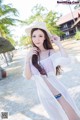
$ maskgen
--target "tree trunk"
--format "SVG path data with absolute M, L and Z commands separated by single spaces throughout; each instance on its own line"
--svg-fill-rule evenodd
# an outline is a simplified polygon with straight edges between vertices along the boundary
M 8 65 L 8 63 L 7 58 L 4 52 L 3 54 L 6 61 L 7 67 Z
M 0 81 L 2 79 L 2 75 L 1 68 L 0 66 Z
M 9 60 L 9 62 L 12 62 L 12 56 L 10 52 L 7 52 L 7 56 Z

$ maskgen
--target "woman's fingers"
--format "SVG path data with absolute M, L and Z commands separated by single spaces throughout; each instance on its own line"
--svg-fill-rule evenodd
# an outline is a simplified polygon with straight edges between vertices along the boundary
M 37 51 L 33 51 L 33 54 L 37 54 Z
M 36 54 L 37 56 L 38 51 L 36 47 L 33 47 L 32 50 L 32 54 Z
M 33 50 L 34 51 L 39 52 L 38 48 L 34 47 Z
M 55 35 L 56 36 L 52 36 L 51 39 L 54 40 L 59 40 L 61 38 L 59 36 Z
M 38 48 L 34 47 L 33 46 L 33 50 L 39 51 L 38 50 Z
M 34 47 L 30 49 L 27 54 L 27 59 L 30 59 L 34 53 L 35 54 L 37 55 L 38 53 L 38 49 L 35 47 Z

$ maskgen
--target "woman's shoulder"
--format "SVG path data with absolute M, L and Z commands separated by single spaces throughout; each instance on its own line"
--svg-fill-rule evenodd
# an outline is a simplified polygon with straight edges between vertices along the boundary
M 50 55 L 53 55 L 59 53 L 59 51 L 58 50 L 50 49 Z

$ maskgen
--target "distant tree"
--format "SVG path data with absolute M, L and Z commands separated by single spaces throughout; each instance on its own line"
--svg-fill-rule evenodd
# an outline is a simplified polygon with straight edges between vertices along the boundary
M 5 38 L 6 34 L 10 34 L 9 26 L 17 25 L 14 23 L 17 21 L 19 20 L 17 19 L 12 18 L 15 16 L 18 16 L 18 13 L 17 9 L 13 8 L 11 4 L 3 4 L 3 0 L 0 0 L 0 32 L 1 36 L 4 36 Z M 11 17 L 11 16 L 12 16 L 13 17 Z
M 14 40 L 11 36 L 6 36 L 6 39 L 14 46 L 16 46 L 16 42 Z
M 31 44 L 31 40 L 30 37 L 24 35 L 24 37 L 23 35 L 20 39 L 20 45 L 23 46 L 28 46 L 26 45 Z
M 57 19 L 58 21 L 57 13 L 52 11 L 53 10 L 49 11 L 44 20 L 46 23 L 47 27 L 52 34 L 56 34 L 60 36 L 63 32 L 61 32 L 59 26 L 56 25 Z
M 32 14 L 29 18 L 25 20 L 25 23 L 28 25 L 35 21 L 43 21 L 45 16 L 46 15 L 48 10 L 39 4 L 38 4 L 34 6 L 31 11 L 32 13 Z
M 4 5 L 3 0 L 0 0 L 0 36 L 1 36 L 7 39 L 8 37 L 8 41 L 9 41 L 13 44 L 15 45 L 15 42 L 12 37 L 10 27 L 12 26 L 16 26 L 18 22 L 19 23 L 24 22 L 18 19 L 15 18 L 17 18 L 19 14 L 17 10 L 17 9 L 12 7 L 12 4 L 5 4 Z
M 16 18 L 20 17 L 19 16 L 19 13 L 17 9 L 12 6 L 12 4 L 4 4 L 3 1 L 5 0 L 0 0 L 0 37 L 6 38 L 5 39 L 5 43 L 8 41 L 10 43 L 11 43 L 12 46 L 15 46 L 16 44 L 16 43 L 13 38 L 12 36 L 10 27 L 15 26 L 19 23 L 19 24 L 23 22 L 24 21 L 22 21 Z M 3 50 L 3 47 L 0 46 L 0 53 L 4 52 L 3 53 L 5 57 L 5 55 L 4 51 L 5 50 L 7 51 L 5 51 L 8 57 L 8 60 L 9 58 L 11 62 L 11 58 L 8 51 L 8 48 L 5 47 L 7 47 L 6 44 L 4 44 L 4 48 Z M 0 44 L 3 44 L 1 42 L 1 38 L 0 40 Z M 11 47 L 9 46 L 8 46 L 9 48 Z M 10 53 L 12 54 L 11 51 Z M 7 60 L 6 57 L 5 59 Z
M 74 37 L 75 37 L 76 40 L 80 40 L 80 31 L 77 31 Z

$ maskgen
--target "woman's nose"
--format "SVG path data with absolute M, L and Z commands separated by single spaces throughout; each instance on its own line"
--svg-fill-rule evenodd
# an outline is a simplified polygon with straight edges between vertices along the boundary
M 36 37 L 36 41 L 39 41 L 39 37 Z

